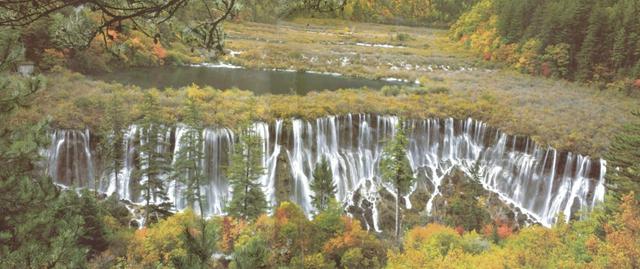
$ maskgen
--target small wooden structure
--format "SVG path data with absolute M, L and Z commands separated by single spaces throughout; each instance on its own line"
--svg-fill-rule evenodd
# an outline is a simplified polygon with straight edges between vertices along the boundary
M 35 68 L 35 64 L 33 62 L 29 61 L 25 61 L 17 63 L 16 67 L 16 71 L 22 75 L 25 76 L 31 76 L 34 72 Z

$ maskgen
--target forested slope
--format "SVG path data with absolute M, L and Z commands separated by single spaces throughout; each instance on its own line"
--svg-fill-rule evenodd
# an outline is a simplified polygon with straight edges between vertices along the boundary
M 552 1 L 536 0 L 482 0 L 452 26 L 451 37 L 480 54 L 485 60 L 505 63 L 527 73 L 575 80 L 596 82 L 603 84 L 615 80 L 627 80 L 622 83 L 611 85 L 630 92 L 634 90 L 633 80 L 640 77 L 640 2 L 633 0 L 601 1 L 581 0 Z

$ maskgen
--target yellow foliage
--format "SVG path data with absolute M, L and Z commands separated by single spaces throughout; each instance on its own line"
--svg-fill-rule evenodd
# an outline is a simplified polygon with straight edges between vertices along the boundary
M 192 211 L 188 210 L 183 212 L 176 214 L 150 227 L 146 227 L 136 231 L 134 236 L 129 244 L 127 258 L 128 263 L 134 265 L 139 265 L 143 267 L 149 267 L 154 266 L 158 263 L 162 264 L 166 266 L 170 266 L 173 259 L 183 259 L 188 255 L 183 242 L 180 237 L 186 227 L 193 227 L 196 220 L 196 216 Z

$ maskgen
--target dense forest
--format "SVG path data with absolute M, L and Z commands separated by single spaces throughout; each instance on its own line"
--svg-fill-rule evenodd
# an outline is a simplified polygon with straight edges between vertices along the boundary
M 452 38 L 461 42 L 466 46 L 481 54 L 484 59 L 505 63 L 527 73 L 583 81 L 590 81 L 603 84 L 616 80 L 621 81 L 616 86 L 625 91 L 633 91 L 635 78 L 640 74 L 640 32 L 640 18 L 636 15 L 640 7 L 640 2 L 631 1 L 481 1 L 455 23 L 451 31 Z
M 0 268 L 640 268 L 640 112 L 637 107 L 640 89 L 640 2 L 632 0 L 511 1 L 507 0 L 355 0 L 69 1 L 14 0 L 0 5 Z M 295 41 L 310 49 L 317 42 L 327 52 L 338 46 L 354 50 L 322 63 L 331 71 L 380 79 L 405 72 L 406 81 L 381 87 L 286 94 L 256 94 L 247 89 L 220 89 L 194 84 L 181 88 L 149 89 L 118 83 L 94 81 L 90 75 L 133 68 L 172 66 L 171 70 L 241 59 L 260 62 L 274 72 L 305 73 L 313 69 L 284 70 L 278 63 L 297 63 L 319 57 L 296 52 Z M 487 186 L 492 179 L 514 181 L 537 169 L 526 185 L 541 181 L 561 198 L 543 202 L 544 212 L 559 212 L 549 224 L 528 209 L 538 206 L 535 197 L 523 204 L 505 193 Z M 448 165 L 434 180 L 426 170 L 444 167 L 416 167 L 416 144 L 441 137 L 445 149 L 423 158 Z M 392 65 L 385 54 L 413 58 L 437 54 L 433 59 L 459 59 L 461 68 L 452 71 L 450 61 L 439 64 L 443 70 L 433 72 L 410 65 Z M 346 166 L 350 181 L 362 169 L 368 174 L 344 195 L 342 168 Z M 344 149 L 336 140 L 325 149 L 319 146 L 325 134 L 348 137 Z M 357 148 L 355 141 L 370 141 L 375 133 L 388 132 L 369 148 Z M 52 165 L 51 151 L 65 144 L 64 160 Z M 368 71 L 366 57 L 373 57 L 389 70 Z M 123 177 L 131 187 L 100 188 L 102 181 L 123 182 Z M 243 41 L 266 52 L 232 51 Z M 425 134 L 416 133 L 422 119 L 451 119 L 428 121 Z M 213 194 L 212 184 L 223 184 L 224 199 Z M 491 167 L 492 152 L 509 160 Z M 211 142 L 226 139 L 233 143 L 211 150 Z M 369 27 L 381 35 L 370 37 L 357 29 Z M 478 160 L 454 156 L 453 147 Z M 353 117 L 363 118 L 359 124 L 339 125 Z M 324 130 L 323 119 L 342 130 Z M 213 168 L 205 161 L 213 159 L 226 164 Z M 256 30 L 281 37 L 271 41 Z M 533 197 L 546 195 L 522 186 Z M 264 178 L 276 178 L 272 186 L 264 186 Z M 559 210 L 568 203 L 587 205 Z M 370 172 L 365 158 L 375 159 Z M 528 84 L 526 92 L 510 90 Z M 488 77 L 490 82 L 469 79 L 473 77 Z M 58 174 L 74 179 L 59 182 Z M 361 66 L 351 67 L 348 62 L 362 61 Z M 317 140 L 306 146 L 304 136 Z M 448 28 L 433 32 L 427 27 Z M 509 168 L 520 173 L 511 177 Z M 129 190 L 137 195 L 120 195 Z

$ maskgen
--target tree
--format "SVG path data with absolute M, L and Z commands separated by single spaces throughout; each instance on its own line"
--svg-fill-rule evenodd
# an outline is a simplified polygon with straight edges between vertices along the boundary
M 384 181 L 391 184 L 395 190 L 396 203 L 395 204 L 395 232 L 396 240 L 400 240 L 400 200 L 402 195 L 408 191 L 413 183 L 414 179 L 413 173 L 406 155 L 406 151 L 409 143 L 404 130 L 400 123 L 397 125 L 397 131 L 394 137 L 385 146 L 380 163 L 381 176 Z
M 296 0 L 287 2 L 287 7 L 284 15 L 290 15 L 294 14 L 298 12 L 306 12 L 329 13 L 335 13 L 343 9 L 348 4 L 348 0 Z
M 12 67 L 15 62 L 24 57 L 24 47 L 20 40 L 20 32 L 14 29 L 3 29 L 0 32 L 0 72 L 5 71 Z
M 261 138 L 257 134 L 252 128 L 243 128 L 239 138 L 239 142 L 234 147 L 234 152 L 231 158 L 231 164 L 227 172 L 228 178 L 232 188 L 233 196 L 227 207 L 227 211 L 231 216 L 247 220 L 253 220 L 266 211 L 267 205 L 266 197 L 261 188 L 261 184 L 258 179 L 264 174 L 264 170 L 262 162 L 263 155 Z
M 29 25 L 51 15 L 65 10 L 82 9 L 91 10 L 99 14 L 95 17 L 100 19 L 90 28 L 79 28 L 72 26 L 68 30 L 76 30 L 82 33 L 82 37 L 86 38 L 86 42 L 83 47 L 88 47 L 96 36 L 101 35 L 105 41 L 108 37 L 110 29 L 120 27 L 123 22 L 130 22 L 147 35 L 157 38 L 159 34 L 152 34 L 151 30 L 156 31 L 157 26 L 172 19 L 177 12 L 187 6 L 197 4 L 197 8 L 205 17 L 199 18 L 198 24 L 188 25 L 185 31 L 195 33 L 194 37 L 199 39 L 199 43 L 208 49 L 218 48 L 221 25 L 237 7 L 237 0 L 217 0 L 202 2 L 198 1 L 180 0 L 157 1 L 139 0 L 122 1 L 118 0 L 76 0 L 72 1 L 66 0 L 38 1 L 26 0 L 14 0 L 0 5 L 0 27 L 20 27 Z M 146 31 L 142 28 L 151 28 Z
M 203 137 L 202 133 L 204 129 L 201 124 L 202 120 L 200 114 L 198 100 L 192 96 L 188 96 L 184 105 L 185 115 L 184 123 L 186 129 L 180 138 L 180 148 L 176 153 L 176 159 L 174 165 L 173 177 L 185 187 L 184 192 L 187 202 L 188 207 L 195 209 L 197 203 L 201 216 L 204 216 L 204 209 L 206 206 L 202 198 L 201 189 L 205 179 L 201 162 L 204 156 L 203 147 Z
M 82 216 L 69 209 L 79 206 L 67 202 L 75 196 L 74 192 L 60 193 L 51 180 L 36 168 L 41 156 L 39 150 L 49 142 L 46 134 L 47 120 L 36 123 L 12 124 L 0 124 L 0 211 L 2 215 L 0 222 L 0 268 L 48 268 L 61 267 L 78 268 L 83 266 L 87 249 L 77 243 L 84 233 Z M 3 74 L 0 78 L 0 122 L 9 122 L 16 111 L 31 105 L 30 97 L 41 88 L 43 81 L 41 77 L 26 78 Z
M 367 265 L 363 268 L 380 268 L 385 264 L 387 259 L 386 254 L 386 250 L 381 241 L 377 239 L 374 235 L 362 229 L 361 224 L 356 220 L 343 216 L 340 231 L 337 235 L 329 239 L 324 243 L 322 251 L 326 258 L 335 262 L 339 268 L 353 268 L 351 267 L 344 267 L 350 265 L 354 268 L 362 268 L 361 265 Z M 349 250 L 358 248 L 358 251 L 349 251 Z
M 107 249 L 109 243 L 107 239 L 107 229 L 102 219 L 102 217 L 107 213 L 103 211 L 95 197 L 87 190 L 83 190 L 80 197 L 77 198 L 77 202 L 73 204 L 72 208 L 78 211 L 78 215 L 82 216 L 83 234 L 78 237 L 78 244 L 85 247 L 89 250 L 88 254 L 88 258 L 92 258 Z
M 594 75 L 594 66 L 608 57 L 608 51 L 606 46 L 607 42 L 607 33 L 609 32 L 607 10 L 601 5 L 597 5 L 593 7 L 589 22 L 586 36 L 578 55 L 578 78 L 582 80 L 590 80 Z
M 402 252 L 390 251 L 389 256 L 388 268 L 440 268 L 443 266 L 442 261 L 445 260 L 446 256 L 456 248 L 459 248 L 462 240 L 455 230 L 449 227 L 435 223 L 431 223 L 423 227 L 418 226 L 408 230 L 405 236 Z
M 613 196 L 618 200 L 624 195 L 631 191 L 635 192 L 636 199 L 640 200 L 640 150 L 638 150 L 640 147 L 640 112 L 633 112 L 635 120 L 623 127 L 622 131 L 614 138 L 609 150 L 605 157 L 608 161 L 607 166 L 610 167 L 606 174 L 608 189 L 613 192 Z
M 268 259 L 270 251 L 266 241 L 262 238 L 258 236 L 254 236 L 250 238 L 246 238 L 244 244 L 240 244 L 235 246 L 234 250 L 234 254 L 232 263 L 230 264 L 230 268 L 237 269 L 268 268 Z
M 120 182 L 118 177 L 123 165 L 124 160 L 122 155 L 124 146 L 124 136 L 127 128 L 126 121 L 126 114 L 121 104 L 123 102 L 123 98 L 120 92 L 116 91 L 111 94 L 111 98 L 106 106 L 104 120 L 103 124 L 100 125 L 101 140 L 99 146 L 100 155 L 104 158 L 106 164 L 104 168 L 106 173 L 112 173 L 116 184 Z M 120 188 L 127 188 L 127 186 L 116 186 L 115 194 L 118 195 Z M 96 183 L 95 187 L 97 191 L 98 186 Z
M 453 189 L 446 199 L 444 210 L 444 215 L 443 219 L 445 224 L 454 227 L 460 227 L 467 231 L 474 230 L 480 232 L 486 223 L 490 221 L 490 216 L 483 205 L 481 198 L 484 190 L 480 182 L 482 175 L 477 163 L 469 169 L 469 176 L 466 176 L 464 173 L 458 172 L 453 173 L 448 180 L 450 180 L 449 186 L 452 186 Z
M 329 201 L 335 196 L 336 187 L 333 181 L 333 177 L 327 159 L 323 157 L 320 161 L 315 167 L 312 175 L 313 179 L 310 186 L 314 194 L 310 196 L 312 200 L 312 204 L 316 209 L 319 212 L 326 210 L 329 205 Z
M 135 174 L 143 177 L 142 189 L 145 202 L 145 223 L 150 223 L 158 220 L 170 214 L 170 205 L 166 191 L 166 187 L 162 178 L 170 173 L 170 157 L 165 149 L 167 145 L 163 136 L 165 129 L 162 124 L 159 113 L 160 109 L 157 99 L 158 92 L 154 91 L 149 91 L 144 94 L 144 98 L 141 109 L 143 116 L 140 122 L 141 132 L 141 144 L 139 150 L 141 157 L 141 167 Z M 150 219 L 153 215 L 154 220 Z
M 198 93 L 196 89 L 190 88 L 187 91 L 187 98 L 184 105 L 184 122 L 187 126 L 185 131 L 180 138 L 179 142 L 181 146 L 177 153 L 176 159 L 174 163 L 174 173 L 173 177 L 185 187 L 184 192 L 187 202 L 187 206 L 192 209 L 199 208 L 200 220 L 199 218 L 200 229 L 201 233 L 191 233 L 187 226 L 184 233 L 185 241 L 190 259 L 190 267 L 195 268 L 206 268 L 207 263 L 214 251 L 214 243 L 211 236 L 207 236 L 207 223 L 205 219 L 205 209 L 207 205 L 201 192 L 201 188 L 205 183 L 204 168 L 201 166 L 204 158 L 204 144 L 202 120 L 200 113 L 200 101 L 197 96 Z
M 136 231 L 128 246 L 127 255 L 128 268 L 211 268 L 199 263 L 200 258 L 194 258 L 191 244 L 186 236 L 193 236 L 202 232 L 196 228 L 197 215 L 190 210 L 185 210 L 160 221 L 151 227 L 145 227 Z M 209 231 L 205 236 L 215 240 L 216 236 Z

